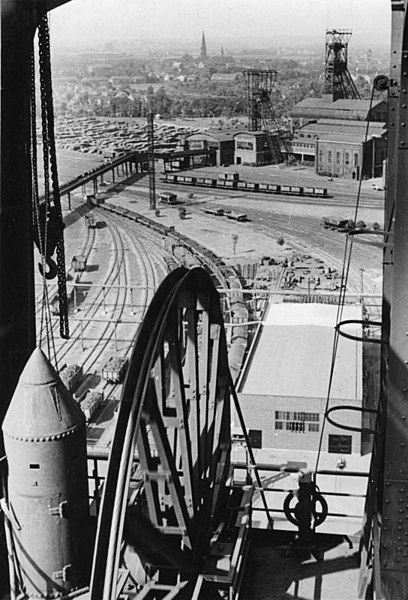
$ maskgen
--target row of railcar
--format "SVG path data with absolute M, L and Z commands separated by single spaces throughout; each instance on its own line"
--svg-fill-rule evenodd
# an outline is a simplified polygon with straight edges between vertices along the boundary
M 304 186 L 300 186 L 246 181 L 242 181 L 235 179 L 219 179 L 208 177 L 199 177 L 169 173 L 165 173 L 163 181 L 167 183 L 222 189 L 232 189 L 240 191 L 246 191 L 295 196 L 328 198 L 329 197 L 327 188 Z
M 238 288 L 236 293 L 231 294 L 228 298 L 228 306 L 231 315 L 247 315 L 247 311 L 238 276 L 234 269 L 213 252 L 200 244 L 194 240 L 175 230 L 174 226 L 167 226 L 128 209 L 116 205 L 105 203 L 100 207 L 123 217 L 137 222 L 164 236 L 169 236 L 185 247 L 190 252 L 198 258 L 203 267 L 207 269 L 223 288 Z M 244 349 L 246 348 L 248 332 L 248 326 L 242 323 L 235 324 L 233 330 L 233 338 L 236 344 L 238 341 Z M 244 351 L 237 351 L 239 358 L 234 359 L 235 366 L 240 365 L 243 359 Z M 212 214 L 221 215 L 220 211 Z M 170 268 L 174 268 L 175 264 L 171 264 Z M 248 320 L 244 318 L 243 321 Z

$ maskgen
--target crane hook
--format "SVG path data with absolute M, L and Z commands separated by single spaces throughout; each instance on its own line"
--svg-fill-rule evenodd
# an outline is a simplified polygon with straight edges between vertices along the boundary
M 58 270 L 56 262 L 50 257 L 45 257 L 45 261 L 47 265 L 48 269 L 45 273 L 45 279 L 50 280 L 50 279 L 54 279 L 57 275 Z M 42 263 L 38 263 L 39 270 L 42 276 L 44 276 L 43 267 Z

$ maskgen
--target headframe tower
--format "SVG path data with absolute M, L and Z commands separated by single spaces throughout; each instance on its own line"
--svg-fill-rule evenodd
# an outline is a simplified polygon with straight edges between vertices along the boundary
M 348 44 L 352 34 L 352 30 L 333 30 L 326 30 L 325 53 L 325 94 L 331 94 L 334 101 L 341 99 L 362 99 L 356 87 L 348 69 Z
M 271 153 L 271 163 L 278 163 L 289 159 L 291 152 L 288 136 L 288 132 L 282 130 L 279 120 L 276 115 L 271 100 L 271 96 L 277 75 L 277 71 L 272 69 L 252 69 L 244 71 L 247 94 L 248 110 L 248 129 L 251 131 L 264 131 L 266 134 Z

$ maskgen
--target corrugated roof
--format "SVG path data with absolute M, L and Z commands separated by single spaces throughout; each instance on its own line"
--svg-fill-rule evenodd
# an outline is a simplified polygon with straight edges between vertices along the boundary
M 327 396 L 331 365 L 334 332 L 337 310 L 337 306 L 317 304 L 285 304 L 271 305 L 249 371 L 241 389 L 240 393 L 273 396 L 316 398 Z M 361 343 L 340 337 L 338 346 L 331 392 L 331 398 L 349 400 L 361 400 L 362 388 L 362 354 Z M 342 319 L 361 319 L 361 306 L 345 307 Z M 348 331 L 358 336 L 361 330 L 360 325 L 349 325 Z

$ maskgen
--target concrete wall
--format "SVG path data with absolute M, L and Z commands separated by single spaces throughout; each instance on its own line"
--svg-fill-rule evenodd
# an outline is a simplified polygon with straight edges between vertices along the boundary
M 235 160 L 236 164 L 252 164 L 258 166 L 271 163 L 271 152 L 268 141 L 267 136 L 258 134 L 254 135 L 249 132 L 247 133 L 235 134 Z
M 239 394 L 240 404 L 247 430 L 262 430 L 262 448 L 278 448 L 300 450 L 317 450 L 322 429 L 326 402 L 326 398 L 313 398 L 251 395 L 247 394 Z M 305 432 L 288 432 L 285 426 L 287 420 L 278 420 L 283 423 L 283 429 L 277 429 L 275 415 L 276 411 L 293 413 L 298 412 L 319 414 L 319 431 L 309 431 L 309 423 L 317 423 L 313 421 L 305 420 Z M 322 452 L 329 452 L 329 436 L 351 436 L 351 449 L 353 454 L 360 454 L 361 448 L 360 433 L 342 430 L 326 422 L 324 430 Z M 339 411 L 331 415 L 334 420 L 342 424 L 357 427 L 361 427 L 362 414 L 356 411 Z M 338 402 L 333 398 L 330 402 L 330 407 L 343 404 L 359 407 L 361 402 L 350 400 Z M 234 423 L 238 424 L 236 417 Z

